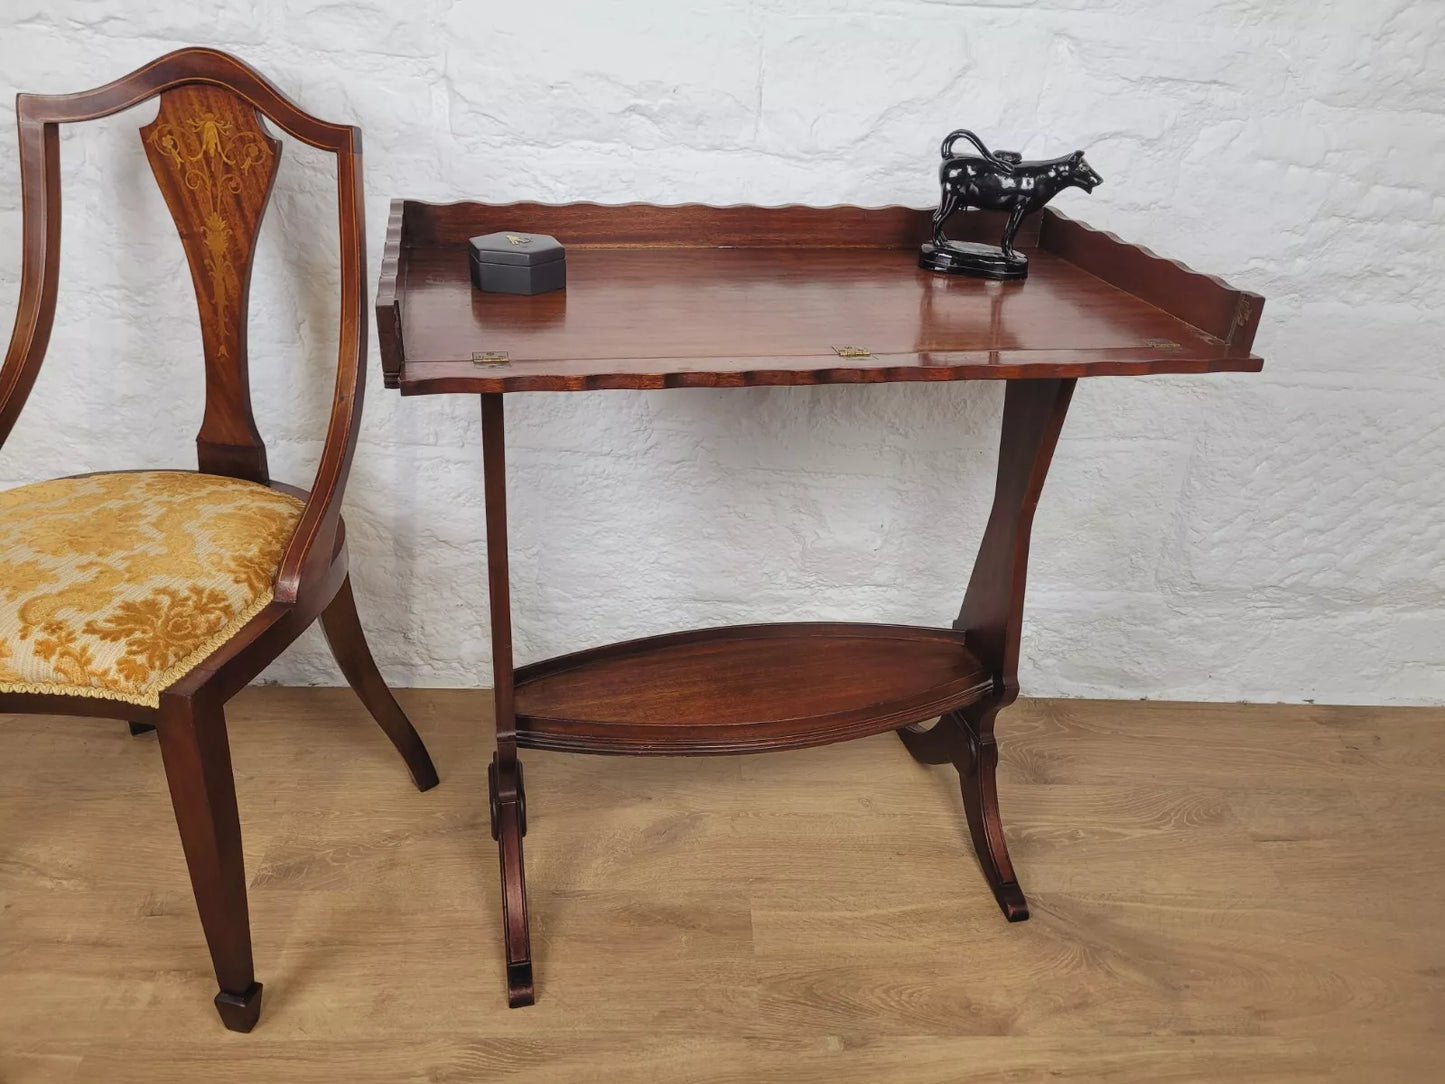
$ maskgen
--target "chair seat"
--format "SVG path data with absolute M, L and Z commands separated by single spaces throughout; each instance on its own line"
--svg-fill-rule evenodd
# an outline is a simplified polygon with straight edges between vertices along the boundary
M 161 693 L 221 646 L 272 600 L 277 569 L 304 506 L 297 498 L 250 481 L 178 471 L 136 471 L 57 479 L 0 492 L 0 692 L 71 694 L 155 706 Z

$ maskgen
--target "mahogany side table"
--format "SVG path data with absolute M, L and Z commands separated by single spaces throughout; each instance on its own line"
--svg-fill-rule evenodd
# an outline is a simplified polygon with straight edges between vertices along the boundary
M 497 747 L 489 770 L 492 834 L 499 842 L 508 996 L 513 1007 L 534 1002 L 523 861 L 528 805 L 518 748 L 633 755 L 704 755 L 760 752 L 844 741 L 893 729 L 915 759 L 956 767 L 972 839 L 985 877 L 1009 922 L 1029 917 L 1008 853 L 997 802 L 995 718 L 1015 699 L 1028 549 L 1033 515 L 1077 378 L 1260 370 L 1263 361 L 1250 352 L 1264 300 L 1048 209 L 1032 219 L 1017 242 L 1031 260 L 1028 279 L 1004 283 L 931 274 L 916 267 L 918 245 L 930 235 L 930 211 L 901 208 L 427 204 L 400 200 L 393 201 L 376 310 L 386 385 L 406 395 L 464 394 L 480 396 Z M 517 668 L 513 664 L 507 545 L 503 404 L 505 393 L 981 379 L 1007 381 L 994 502 L 959 615 L 948 629 L 841 623 L 790 623 L 693 630 L 598 647 Z M 467 238 L 508 229 L 553 234 L 568 246 L 568 288 L 532 297 L 474 292 L 469 280 Z M 996 238 L 1000 221 L 979 212 L 966 239 Z

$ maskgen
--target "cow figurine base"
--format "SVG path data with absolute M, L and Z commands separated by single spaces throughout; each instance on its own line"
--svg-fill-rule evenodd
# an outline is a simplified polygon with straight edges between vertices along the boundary
M 942 163 L 939 174 L 942 193 L 939 206 L 932 217 L 932 241 L 922 244 L 918 265 L 927 270 L 995 279 L 1023 279 L 1028 273 L 1028 258 L 1013 248 L 1013 241 L 1025 216 L 1042 208 L 1055 194 L 1070 186 L 1091 192 L 1102 180 L 1088 165 L 1081 150 L 1059 159 L 1023 162 L 1019 153 L 1008 151 L 991 152 L 974 133 L 961 129 L 948 134 L 941 146 Z M 947 240 L 942 230 L 948 219 L 961 208 L 1008 212 L 1008 217 L 999 247 L 979 243 Z M 978 151 L 978 155 L 954 155 L 953 146 L 958 139 L 968 139 Z
M 921 247 L 918 263 L 919 267 L 933 271 L 1002 280 L 1026 278 L 1028 273 L 1028 261 L 1025 255 L 1016 252 L 1011 256 L 1005 254 L 1001 248 L 976 242 L 946 241 L 941 247 L 926 241 Z

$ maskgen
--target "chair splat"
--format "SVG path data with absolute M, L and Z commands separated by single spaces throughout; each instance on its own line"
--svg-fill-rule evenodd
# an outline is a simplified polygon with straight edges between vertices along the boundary
M 248 299 L 255 244 L 279 165 L 281 144 L 268 134 L 255 108 L 239 95 L 215 85 L 192 83 L 162 92 L 156 120 L 140 130 L 148 160 L 177 227 L 190 266 L 200 314 L 206 370 L 206 409 L 197 442 L 201 471 L 269 483 L 265 448 L 255 424 L 249 386 L 247 343 Z

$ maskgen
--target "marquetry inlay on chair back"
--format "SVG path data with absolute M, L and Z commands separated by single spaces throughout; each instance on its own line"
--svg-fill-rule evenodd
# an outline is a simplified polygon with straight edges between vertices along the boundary
M 198 440 L 203 470 L 217 474 L 203 462 L 209 457 L 225 472 L 253 477 L 266 474 L 265 448 L 256 429 L 250 401 L 247 342 L 249 284 L 256 240 L 278 169 L 282 145 L 268 135 L 255 108 L 232 91 L 215 85 L 190 84 L 162 93 L 157 118 L 141 130 L 147 157 L 178 229 L 194 282 L 200 314 L 207 383 L 206 413 Z
M 42 361 L 53 320 L 58 271 L 60 206 L 58 124 L 104 117 L 158 96 L 158 114 L 139 131 L 145 152 L 175 224 L 188 261 L 200 315 L 206 377 L 206 403 L 197 442 L 200 471 L 269 483 L 266 453 L 252 411 L 247 348 L 248 297 L 256 240 L 280 165 L 281 145 L 266 128 L 267 121 L 301 141 L 336 154 L 342 279 L 340 347 L 335 400 L 320 477 L 343 485 L 357 423 L 365 349 L 365 271 L 359 128 L 328 123 L 305 113 L 250 67 L 230 55 L 209 49 L 189 48 L 174 52 L 105 86 L 71 95 L 21 95 L 17 98 L 25 220 L 24 270 L 16 331 L 0 377 L 0 444 L 8 436 Z

